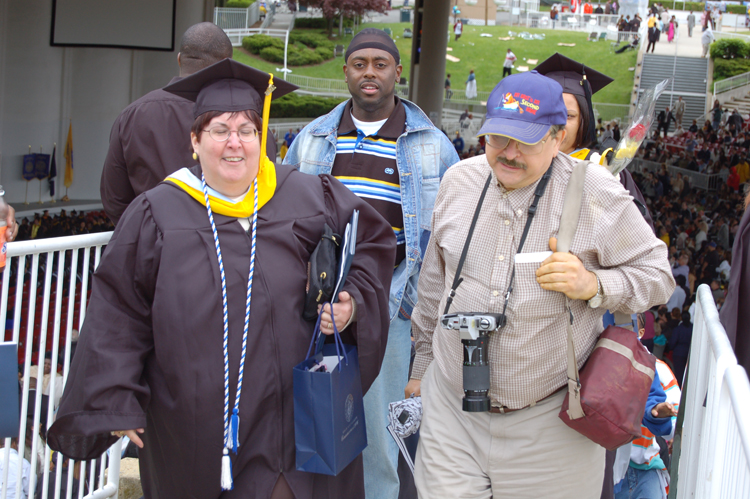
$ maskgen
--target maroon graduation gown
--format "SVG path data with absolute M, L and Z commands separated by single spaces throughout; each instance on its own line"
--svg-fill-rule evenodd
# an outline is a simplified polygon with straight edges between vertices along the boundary
M 386 346 L 388 327 L 388 299 L 396 242 L 391 227 L 368 205 L 331 176 L 307 176 L 285 165 L 277 167 L 276 195 L 258 212 L 257 249 L 245 370 L 240 409 L 239 453 L 232 457 L 234 489 L 223 493 L 220 487 L 220 468 L 223 445 L 223 331 L 220 277 L 212 233 L 205 207 L 172 183 L 163 183 L 138 197 L 125 212 L 95 274 L 90 304 L 56 421 L 49 431 L 49 446 L 76 460 L 95 457 L 115 441 L 109 431 L 145 427 L 144 448 L 140 452 L 141 478 L 146 498 L 268 498 L 281 472 L 298 498 L 364 498 L 361 455 L 337 477 L 298 472 L 295 468 L 292 367 L 304 360 L 314 325 L 302 319 L 308 259 L 321 237 L 324 222 L 342 234 L 354 208 L 360 210 L 356 254 L 344 288 L 357 302 L 357 322 L 345 331 L 344 341 L 358 344 L 363 390 L 367 390 L 378 374 Z M 230 382 L 230 408 L 234 405 L 240 356 L 250 255 L 250 237 L 235 218 L 214 214 L 224 260 L 228 294 Z
M 750 334 L 748 333 L 750 324 L 750 309 L 748 305 L 750 298 L 750 264 L 749 260 L 750 244 L 750 209 L 746 209 L 739 226 L 732 249 L 732 261 L 730 281 L 727 295 L 720 312 L 720 318 L 731 344 L 734 348 L 738 362 L 750 373 Z

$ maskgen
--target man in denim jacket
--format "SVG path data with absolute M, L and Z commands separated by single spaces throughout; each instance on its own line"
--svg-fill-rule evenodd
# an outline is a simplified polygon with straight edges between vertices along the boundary
M 397 471 L 398 449 L 387 428 L 388 403 L 402 399 L 407 381 L 411 349 L 411 314 L 417 300 L 417 285 L 422 259 L 430 234 L 431 215 L 440 180 L 447 168 L 459 160 L 454 147 L 445 135 L 433 125 L 418 106 L 395 96 L 395 85 L 399 81 L 402 68 L 398 51 L 392 39 L 381 30 L 364 29 L 354 37 L 346 53 L 344 73 L 352 98 L 306 126 L 295 139 L 284 160 L 308 174 L 332 174 L 379 211 L 393 227 L 398 246 L 393 279 L 390 292 L 390 325 L 387 349 L 380 374 L 364 398 L 367 424 L 368 447 L 364 451 L 365 490 L 367 499 L 396 499 L 400 491 Z M 322 327 L 330 327 L 331 316 L 324 311 L 321 319 Z

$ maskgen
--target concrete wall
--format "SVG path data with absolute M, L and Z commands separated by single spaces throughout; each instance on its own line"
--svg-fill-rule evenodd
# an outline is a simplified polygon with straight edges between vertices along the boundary
M 55 47 L 49 45 L 52 3 L 48 0 L 0 0 L 0 182 L 4 187 L 8 201 L 15 204 L 23 202 L 27 183 L 22 179 L 22 158 L 31 144 L 33 152 L 51 153 L 54 141 L 58 147 L 57 161 L 58 171 L 56 199 L 66 194 L 62 182 L 65 164 L 63 153 L 69 122 L 73 124 L 74 156 L 74 181 L 67 194 L 71 199 L 98 199 L 102 165 L 106 155 L 111 126 L 120 111 L 131 102 L 151 90 L 164 86 L 178 71 L 176 60 L 177 50 L 173 52 L 103 48 Z M 176 0 L 175 47 L 179 47 L 180 37 L 187 27 L 210 17 L 212 0 Z M 39 200 L 39 180 L 29 182 L 29 202 Z M 44 180 L 42 201 L 51 200 Z

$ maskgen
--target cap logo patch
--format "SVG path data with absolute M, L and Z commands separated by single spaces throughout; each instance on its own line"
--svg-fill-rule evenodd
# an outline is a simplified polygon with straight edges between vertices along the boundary
M 520 108 L 519 103 L 513 96 L 509 91 L 503 97 L 501 105 L 496 107 L 495 109 L 501 109 L 505 111 L 523 113 L 523 110 Z
M 535 115 L 539 108 L 540 101 L 529 96 L 516 92 L 513 95 L 509 92 L 504 95 L 501 106 L 496 107 L 495 109 L 501 109 L 507 111 L 523 113 L 524 111 L 523 106 L 528 113 Z

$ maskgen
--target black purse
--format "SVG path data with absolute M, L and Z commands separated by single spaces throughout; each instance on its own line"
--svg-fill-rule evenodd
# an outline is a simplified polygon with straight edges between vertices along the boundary
M 324 230 L 320 241 L 311 256 L 308 263 L 308 275 L 305 304 L 303 318 L 307 321 L 316 321 L 318 317 L 317 305 L 332 301 L 337 278 L 337 271 L 339 263 L 339 249 L 341 237 L 333 232 L 329 225 L 324 223 Z

